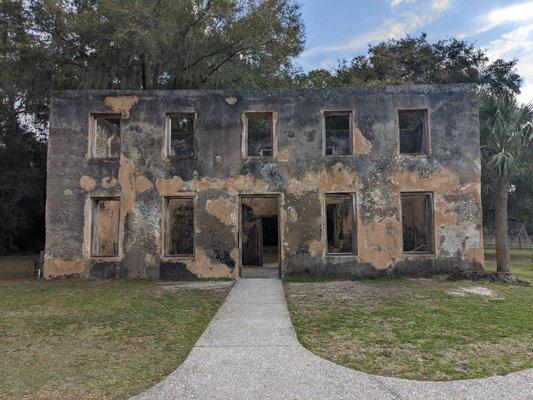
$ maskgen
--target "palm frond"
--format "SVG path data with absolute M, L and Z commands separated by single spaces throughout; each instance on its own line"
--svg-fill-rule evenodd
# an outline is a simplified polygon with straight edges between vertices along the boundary
M 520 105 L 512 94 L 493 94 L 485 93 L 480 96 L 480 129 L 482 165 L 491 171 L 495 179 L 508 179 L 510 175 L 520 168 L 525 163 L 532 162 L 531 158 L 533 154 L 533 104 Z

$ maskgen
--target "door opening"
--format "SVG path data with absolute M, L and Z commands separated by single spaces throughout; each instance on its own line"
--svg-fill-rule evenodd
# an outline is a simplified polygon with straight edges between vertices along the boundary
M 278 222 L 279 214 L 279 203 L 278 196 L 266 195 L 241 195 L 240 245 L 242 269 L 241 276 L 246 277 L 275 277 L 279 276 L 279 226 Z

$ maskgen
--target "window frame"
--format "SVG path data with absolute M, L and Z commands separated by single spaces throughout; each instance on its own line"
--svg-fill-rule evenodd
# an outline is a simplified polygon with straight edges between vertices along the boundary
M 97 196 L 93 197 L 90 197 L 91 204 L 90 215 L 90 244 L 89 249 L 91 258 L 99 258 L 97 259 L 108 258 L 115 259 L 120 257 L 121 251 L 121 245 L 120 241 L 121 235 L 121 198 L 116 196 Z M 116 237 L 117 245 L 117 250 L 115 254 L 101 254 L 97 251 L 99 243 L 98 231 L 99 221 L 99 204 L 104 201 L 118 201 L 118 214 L 117 239 Z
M 355 155 L 354 130 L 354 110 L 321 110 L 322 118 L 322 156 L 328 158 L 345 157 L 349 157 Z M 349 122 L 349 140 L 350 150 L 349 154 L 326 154 L 327 145 L 327 141 L 326 118 L 329 116 L 344 116 L 348 114 Z
M 353 192 L 326 192 L 323 196 L 323 236 L 325 243 L 324 252 L 327 257 L 351 257 L 358 256 L 358 230 L 357 217 L 358 213 L 357 206 L 357 193 Z M 329 250 L 327 232 L 327 196 L 347 196 L 351 197 L 352 217 L 352 240 L 353 252 L 330 252 Z
M 162 255 L 164 259 L 179 259 L 186 258 L 188 259 L 195 258 L 196 250 L 196 196 L 192 195 L 175 195 L 171 196 L 163 196 L 163 207 L 162 230 Z M 192 204 L 193 210 L 192 230 L 193 234 L 192 241 L 192 253 L 188 254 L 173 254 L 168 252 L 170 237 L 168 229 L 170 225 L 169 218 L 169 202 L 172 200 L 190 200 Z
M 89 115 L 89 121 L 88 126 L 89 130 L 88 135 L 88 159 L 97 160 L 118 161 L 122 152 L 122 133 L 123 119 L 120 113 L 92 112 Z M 96 156 L 96 148 L 97 132 L 98 126 L 97 119 L 101 117 L 114 118 L 119 119 L 120 123 L 119 125 L 120 141 L 120 153 L 117 157 L 100 157 Z
M 397 132 L 397 151 L 398 155 L 402 156 L 413 157 L 423 157 L 429 155 L 431 152 L 431 143 L 430 120 L 430 108 L 429 107 L 425 108 L 399 108 L 396 110 Z M 417 153 L 401 153 L 401 143 L 400 120 L 400 113 L 415 113 L 417 112 L 423 112 L 423 131 L 422 146 L 424 147 L 421 152 Z
M 257 110 L 253 111 L 245 111 L 242 116 L 243 126 L 241 144 L 241 154 L 243 158 L 248 159 L 271 159 L 275 157 L 277 153 L 276 144 L 277 146 L 275 131 L 276 131 L 277 113 L 273 111 L 264 111 Z M 271 119 L 271 156 L 253 155 L 248 154 L 248 140 L 249 136 L 248 127 L 248 117 L 251 115 L 269 115 Z
M 436 254 L 435 221 L 435 213 L 434 192 L 430 191 L 407 191 L 405 192 L 400 192 L 400 205 L 399 209 L 401 232 L 401 240 L 402 238 L 401 246 L 402 254 L 409 257 L 414 256 L 432 256 Z M 429 250 L 425 251 L 403 251 L 404 240 L 403 213 L 403 208 L 402 201 L 404 197 L 417 197 L 419 196 L 424 196 L 429 198 L 429 209 L 431 213 L 427 222 L 427 226 L 428 246 Z
M 193 159 L 197 158 L 197 113 L 194 111 L 177 111 L 175 112 L 167 112 L 165 115 L 164 140 L 164 152 L 166 160 L 183 159 Z M 184 116 L 183 115 L 193 116 L 193 156 L 182 156 L 172 155 L 172 117 Z

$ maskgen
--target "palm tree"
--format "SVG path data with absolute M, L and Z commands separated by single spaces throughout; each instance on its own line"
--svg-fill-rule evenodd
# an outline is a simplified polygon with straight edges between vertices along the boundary
M 480 110 L 479 114 L 480 122 L 481 147 L 482 165 L 494 182 L 495 232 L 497 272 L 499 279 L 515 281 L 510 269 L 507 237 L 508 211 L 508 196 L 512 175 L 529 163 L 533 163 L 533 103 L 520 105 L 514 95 L 506 93 L 485 93 L 480 95 Z

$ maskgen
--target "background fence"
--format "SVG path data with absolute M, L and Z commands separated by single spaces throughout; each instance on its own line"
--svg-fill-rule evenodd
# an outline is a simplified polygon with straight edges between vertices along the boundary
M 533 249 L 533 240 L 530 238 L 526 238 L 516 237 L 509 236 L 508 241 L 509 247 L 515 249 Z M 484 246 L 487 248 L 495 248 L 495 241 L 494 236 L 490 235 L 484 235 Z
M 508 240 L 509 247 L 515 249 L 533 249 L 533 234 L 530 232 L 528 232 L 528 228 L 525 223 L 521 223 L 514 221 L 509 221 Z M 493 229 L 486 228 L 484 231 L 484 246 L 487 248 L 495 248 L 495 238 Z

